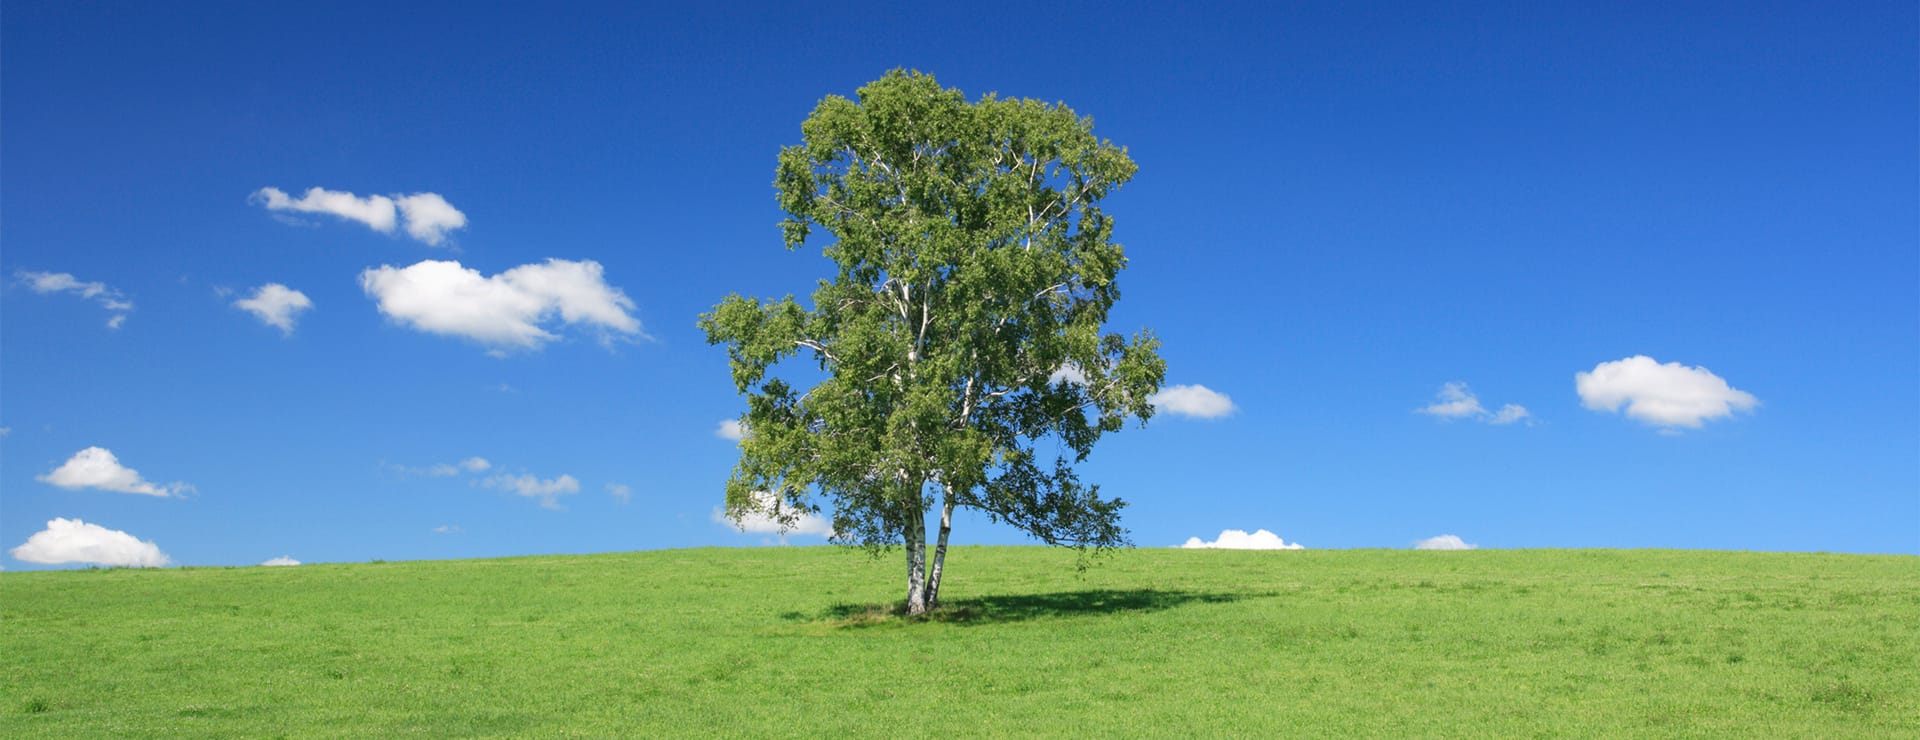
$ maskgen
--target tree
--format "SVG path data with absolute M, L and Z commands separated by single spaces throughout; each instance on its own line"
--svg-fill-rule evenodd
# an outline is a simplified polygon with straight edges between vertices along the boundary
M 1119 430 L 1130 416 L 1145 424 L 1166 369 L 1151 333 L 1102 334 L 1126 260 L 1098 203 L 1137 171 L 1124 149 L 1093 136 L 1091 122 L 1062 105 L 987 96 L 972 104 L 928 75 L 897 70 L 859 89 L 857 100 L 826 96 L 802 125 L 803 143 L 780 151 L 776 182 L 786 248 L 799 249 L 820 230 L 832 237 L 823 250 L 838 266 L 834 279 L 821 281 L 808 308 L 789 297 L 765 302 L 732 294 L 699 320 L 710 342 L 727 346 L 734 383 L 747 399 L 738 463 L 726 487 L 727 511 L 735 520 L 756 513 L 787 523 L 830 507 L 835 541 L 879 550 L 904 545 L 908 564 L 907 612 L 918 615 L 936 605 L 953 513 L 970 507 L 1050 544 L 1102 550 L 1128 544 L 1118 516 L 1125 503 L 1079 481 L 1073 470 L 1103 434 Z M 783 359 L 809 355 L 819 370 L 778 368 Z M 928 517 L 938 511 L 938 528 L 930 565 L 927 558 Z M 794 382 L 820 380 L 802 393 Z

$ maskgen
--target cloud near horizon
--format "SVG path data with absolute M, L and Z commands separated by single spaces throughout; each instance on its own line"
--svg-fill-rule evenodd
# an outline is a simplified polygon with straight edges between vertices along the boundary
M 301 562 L 288 556 L 279 556 L 260 563 L 261 566 L 273 567 L 296 566 L 301 565 Z
M 123 531 L 112 530 L 77 519 L 56 518 L 49 521 L 45 529 L 30 536 L 26 542 L 10 550 L 12 556 L 20 561 L 41 564 L 82 564 L 124 567 L 161 567 L 171 564 L 170 560 L 152 541 L 143 541 Z
M 123 466 L 112 452 L 104 448 L 93 446 L 77 452 L 58 468 L 35 479 L 62 488 L 73 490 L 88 488 L 116 492 L 166 497 L 181 496 L 194 489 L 189 484 L 177 482 L 162 486 L 145 481 L 136 470 Z
M 1677 432 L 1677 427 L 1700 429 L 1706 420 L 1732 417 L 1737 412 L 1750 412 L 1760 404 L 1753 394 L 1734 388 L 1724 379 L 1703 367 L 1692 367 L 1676 362 L 1662 364 L 1647 355 L 1637 355 L 1619 360 L 1599 363 L 1593 370 L 1576 374 L 1576 391 L 1587 409 L 1615 414 L 1624 406 L 1626 415 L 1669 432 Z
M 311 187 L 297 200 L 278 188 L 264 187 L 249 196 L 249 202 L 261 205 L 272 212 L 322 213 L 361 223 L 378 232 L 391 234 L 402 220 L 409 236 L 432 247 L 443 244 L 449 232 L 467 226 L 466 216 L 439 194 L 428 192 L 389 196 L 376 194 L 363 197 L 344 191 L 332 191 L 319 187 Z
M 111 329 L 119 329 L 135 305 L 121 293 L 101 282 L 80 281 L 71 274 L 28 271 L 16 271 L 16 276 L 23 281 L 37 294 L 70 293 L 97 303 L 111 314 L 105 325 Z
M 1259 529 L 1251 534 L 1243 530 L 1223 530 L 1214 541 L 1204 541 L 1197 537 L 1192 537 L 1178 547 L 1185 549 L 1283 550 L 1301 550 L 1306 548 L 1298 542 L 1287 543 L 1279 536 L 1265 529 Z
M 252 314 L 266 325 L 278 328 L 288 337 L 292 334 L 299 314 L 312 308 L 312 302 L 304 293 L 279 283 L 268 283 L 254 289 L 250 297 L 234 301 L 232 305 Z
M 796 535 L 831 537 L 834 533 L 830 520 L 818 514 L 794 511 L 786 507 L 770 492 L 756 492 L 754 508 L 743 515 L 737 522 L 728 516 L 725 506 L 714 507 L 711 514 L 712 521 L 744 533 L 769 534 L 781 536 Z
M 1215 419 L 1229 415 L 1238 409 L 1229 396 L 1210 389 L 1202 384 L 1170 386 L 1153 395 L 1149 401 L 1158 411 L 1178 416 L 1206 419 Z M 1065 372 L 1064 368 L 1055 372 L 1057 376 Z
M 1468 550 L 1477 549 L 1479 545 L 1467 543 L 1460 537 L 1450 534 L 1443 534 L 1437 536 L 1419 540 L 1414 543 L 1414 548 L 1418 550 Z
M 605 283 L 602 265 L 591 260 L 575 261 L 549 259 L 543 263 L 525 264 L 489 277 L 456 261 L 425 260 L 401 269 L 389 265 L 363 270 L 359 279 L 365 294 L 376 301 L 381 313 L 398 324 L 424 332 L 464 338 L 489 347 L 491 354 L 503 355 L 512 350 L 536 350 L 559 336 L 542 326 L 556 323 L 599 328 L 603 344 L 610 343 L 615 333 L 631 338 L 643 337 L 640 322 L 629 313 L 636 305 L 618 288 Z

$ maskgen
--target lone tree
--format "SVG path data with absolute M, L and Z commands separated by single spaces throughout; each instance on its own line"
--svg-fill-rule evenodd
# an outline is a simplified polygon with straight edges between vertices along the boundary
M 1130 415 L 1145 423 L 1166 370 L 1151 333 L 1102 334 L 1125 257 L 1098 202 L 1137 171 L 1124 149 L 1093 136 L 1091 123 L 1063 105 L 985 96 L 974 104 L 928 75 L 896 70 L 858 90 L 858 100 L 827 96 L 802 125 L 804 143 L 781 150 L 776 183 L 788 250 L 830 234 L 823 252 L 838 265 L 834 279 L 820 282 L 808 309 L 792 297 L 764 302 L 732 294 L 699 320 L 710 343 L 727 345 L 734 382 L 748 402 L 739 462 L 725 489 L 729 516 L 762 515 L 786 524 L 831 507 L 835 541 L 879 550 L 903 544 L 908 562 L 908 614 L 935 607 L 954 510 L 971 507 L 1050 544 L 1098 550 L 1128 544 L 1118 514 L 1124 503 L 1080 482 L 1073 470 L 1103 434 L 1119 430 Z M 804 352 L 818 364 L 796 375 L 818 382 L 803 393 L 772 370 L 782 361 Z M 931 564 L 927 560 L 928 518 L 938 514 Z

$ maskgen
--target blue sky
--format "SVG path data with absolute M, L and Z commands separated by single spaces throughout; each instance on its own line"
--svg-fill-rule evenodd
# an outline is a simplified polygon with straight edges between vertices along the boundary
M 707 346 L 693 321 L 727 294 L 805 294 L 830 266 L 816 251 L 784 251 L 771 184 L 775 156 L 816 102 L 906 66 L 966 91 L 1066 102 L 1137 160 L 1139 176 L 1107 202 L 1131 259 L 1112 329 L 1157 331 L 1171 382 L 1227 396 L 1232 410 L 1209 417 L 1171 398 L 1151 424 L 1106 438 L 1081 473 L 1131 503 L 1125 521 L 1142 547 L 1262 530 L 1310 548 L 1403 547 L 1444 534 L 1481 547 L 1630 547 L 1920 553 L 1920 61 L 1913 4 L 1493 4 L 1475 9 L 1247 5 L 1203 10 L 1120 4 L 676 8 L 572 5 L 7 2 L 0 16 L 0 542 L 6 570 L 75 566 L 102 552 L 194 565 L 454 558 L 768 543 L 712 521 L 734 450 L 715 428 L 739 413 L 722 350 Z M 963 517 L 960 543 L 1025 543 L 1020 533 Z

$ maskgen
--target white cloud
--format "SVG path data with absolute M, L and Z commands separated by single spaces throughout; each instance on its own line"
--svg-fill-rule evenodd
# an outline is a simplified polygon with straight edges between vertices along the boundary
M 301 562 L 288 556 L 279 556 L 260 563 L 261 566 L 296 566 L 301 565 Z
M 1436 402 L 1414 411 L 1446 419 L 1471 419 L 1491 424 L 1502 425 L 1525 421 L 1531 426 L 1531 414 L 1525 407 L 1517 404 L 1505 404 L 1496 412 L 1487 410 L 1465 382 L 1454 381 L 1444 384 L 1436 396 Z
M 1069 362 L 1063 364 L 1048 376 L 1047 381 L 1049 385 L 1057 384 L 1063 382 L 1084 386 L 1087 382 L 1083 369 L 1075 363 Z
M 461 461 L 458 465 L 462 470 L 474 473 L 483 472 L 491 468 L 492 464 L 485 458 L 474 456 Z
M 1420 550 L 1466 550 L 1477 549 L 1478 545 L 1467 543 L 1457 536 L 1449 533 L 1437 536 L 1415 541 L 1414 548 Z
M 463 531 L 458 525 L 441 525 L 433 528 L 431 531 L 437 534 L 454 534 Z
M 249 202 L 263 205 L 270 211 L 288 211 L 304 213 L 323 213 L 362 223 L 379 232 L 392 233 L 396 223 L 396 209 L 394 200 L 384 195 L 372 195 L 362 198 L 346 191 L 330 191 L 320 187 L 311 187 L 300 199 L 292 199 L 285 192 L 273 187 L 266 187 L 258 190 L 249 197 Z
M 111 530 L 76 519 L 57 518 L 48 522 L 46 529 L 31 535 L 26 542 L 10 551 L 14 558 L 26 562 L 45 564 L 60 564 L 75 563 L 108 566 L 157 567 L 168 565 L 171 561 L 153 542 L 141 540 L 123 531 Z
M 1222 531 L 1215 541 L 1204 541 L 1197 537 L 1192 537 L 1179 547 L 1194 549 L 1280 550 L 1295 550 L 1306 549 L 1299 543 L 1286 543 L 1277 535 L 1267 530 L 1260 529 L 1251 534 L 1243 530 L 1229 530 Z
M 466 216 L 450 204 L 440 195 L 433 193 L 418 193 L 397 198 L 396 202 L 406 222 L 406 231 L 415 239 L 431 246 L 438 246 L 443 242 L 448 231 L 465 227 L 467 222 Z
M 1700 428 L 1705 420 L 1731 416 L 1736 412 L 1752 411 L 1760 402 L 1752 394 L 1732 388 L 1725 380 L 1703 367 L 1690 367 L 1677 362 L 1662 364 L 1647 356 L 1639 355 L 1596 365 L 1592 371 L 1576 373 L 1576 390 L 1587 409 L 1616 413 L 1624 404 L 1626 415 L 1668 430 L 1678 427 Z
M 716 437 L 739 442 L 744 436 L 744 426 L 737 420 L 730 419 L 720 421 L 714 433 Z
M 235 301 L 232 305 L 252 313 L 265 324 L 278 328 L 288 335 L 292 333 L 299 314 L 311 308 L 313 304 L 305 294 L 278 283 L 268 283 L 255 289 L 252 296 Z
M 635 336 L 641 335 L 640 322 L 628 313 L 635 305 L 620 289 L 604 282 L 602 266 L 598 262 L 550 259 L 543 263 L 522 265 L 487 278 L 455 261 L 423 261 L 402 269 L 387 265 L 363 271 L 359 279 L 365 292 L 388 318 L 421 331 L 466 338 L 492 347 L 497 354 L 512 349 L 535 349 L 558 337 L 540 325 L 558 319 L 561 323 L 591 325 L 603 331 Z
M 38 294 L 71 293 L 83 299 L 95 301 L 112 314 L 106 324 L 111 330 L 120 328 L 134 305 L 118 291 L 100 282 L 80 281 L 71 274 L 27 271 L 17 271 L 16 275 Z
M 713 521 L 745 533 L 831 537 L 833 533 L 831 521 L 817 514 L 796 512 L 786 507 L 770 492 L 756 492 L 753 510 L 749 511 L 737 522 L 728 517 L 725 507 L 715 507 L 710 515 Z
M 309 189 L 297 200 L 277 188 L 265 187 L 249 196 L 249 202 L 259 204 L 273 212 L 323 213 L 361 223 L 381 233 L 393 233 L 397 224 L 404 220 L 407 235 L 430 246 L 440 246 L 449 232 L 466 226 L 466 216 L 439 194 L 427 192 L 404 195 L 370 195 L 363 198 L 346 191 L 330 191 L 317 186 Z
M 609 483 L 605 485 L 605 490 L 614 498 L 623 504 L 630 502 L 633 494 L 632 489 L 627 485 L 615 483 Z
M 558 502 L 558 496 L 577 494 L 580 488 L 578 480 L 565 473 L 556 478 L 543 480 L 532 475 L 524 474 L 519 475 L 501 474 L 485 479 L 481 484 L 488 488 L 506 491 L 525 497 L 540 499 L 541 507 L 556 510 L 561 508 Z
M 1234 412 L 1236 408 L 1229 396 L 1212 390 L 1201 384 L 1170 386 L 1153 395 L 1149 400 L 1158 410 L 1170 414 L 1209 419 L 1223 417 Z
M 189 485 L 177 482 L 164 486 L 159 486 L 142 479 L 138 472 L 120 464 L 115 455 L 107 449 L 95 446 L 79 451 L 58 468 L 35 479 L 66 489 L 92 488 L 109 491 L 167 497 L 181 495 L 193 488 Z

